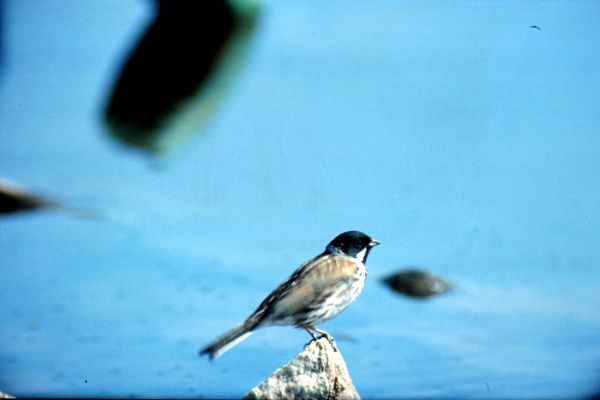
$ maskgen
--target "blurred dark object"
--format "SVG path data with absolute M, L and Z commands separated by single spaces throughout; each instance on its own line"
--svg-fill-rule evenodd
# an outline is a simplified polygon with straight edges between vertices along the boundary
M 453 288 L 452 284 L 428 273 L 424 271 L 413 269 L 396 272 L 383 279 L 384 283 L 397 292 L 407 296 L 424 298 L 443 293 Z
M 102 220 L 106 218 L 98 211 L 61 204 L 57 201 L 28 193 L 25 189 L 7 179 L 0 177 L 0 215 L 28 211 L 32 211 L 40 209 L 50 209 L 62 211 L 73 217 L 81 219 L 85 219 Z
M 214 108 L 229 79 L 240 64 L 240 56 L 253 29 L 258 11 L 258 0 L 235 1 L 215 0 L 189 1 L 175 1 L 157 0 L 158 8 L 157 16 L 137 46 L 131 53 L 116 83 L 106 111 L 106 117 L 113 135 L 127 144 L 153 151 L 161 151 L 171 146 L 172 139 L 190 135 L 201 127 Z
M 598 391 L 589 396 L 582 398 L 585 400 L 600 400 L 600 389 L 598 389 Z
M 0 178 L 0 214 L 12 213 L 24 211 L 31 211 L 36 209 L 55 206 L 57 204 L 53 202 L 28 193 L 26 191 L 15 184 L 3 178 Z

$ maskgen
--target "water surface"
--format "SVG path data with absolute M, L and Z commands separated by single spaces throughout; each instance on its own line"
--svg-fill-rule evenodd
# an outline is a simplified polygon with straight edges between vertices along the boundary
M 326 2 L 266 2 L 248 58 L 207 126 L 180 148 L 157 159 L 127 148 L 108 135 L 101 114 L 122 61 L 152 17 L 153 8 L 147 2 L 3 1 L 4 22 L 0 90 L 0 173 L 39 193 L 74 207 L 96 211 L 101 218 L 79 218 L 64 209 L 3 216 L 0 222 L 0 319 L 0 390 L 19 396 L 239 397 L 302 349 L 309 336 L 291 328 L 269 328 L 259 332 L 212 364 L 196 355 L 197 350 L 223 331 L 242 321 L 279 282 L 342 230 L 361 229 L 384 243 L 369 256 L 369 280 L 359 300 L 341 316 L 322 326 L 336 336 L 359 393 L 366 398 L 578 398 L 598 393 L 600 378 L 599 251 L 600 211 L 599 151 L 600 45 L 599 4 L 594 2 L 494 3 Z M 377 281 L 396 269 L 417 266 L 454 282 L 456 290 L 425 302 L 398 297 Z

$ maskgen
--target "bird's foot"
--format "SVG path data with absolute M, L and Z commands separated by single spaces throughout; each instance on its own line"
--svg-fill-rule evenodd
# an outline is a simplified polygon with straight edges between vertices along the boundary
M 332 336 L 324 334 L 323 334 L 318 338 L 320 339 L 324 337 L 325 338 L 326 338 L 329 343 L 334 351 L 335 352 L 337 352 L 338 351 L 335 342 L 334 338 Z
M 310 333 L 314 340 L 317 340 L 321 338 L 325 337 L 331 346 L 332 346 L 333 350 L 337 352 L 337 346 L 335 345 L 335 341 L 333 337 L 325 331 L 317 328 L 316 327 L 312 327 L 308 329 L 305 329 Z M 317 338 L 312 331 L 319 333 L 321 336 Z
M 318 339 L 318 338 L 313 331 L 312 331 L 308 328 L 304 328 L 305 331 L 310 335 L 312 339 L 307 343 L 306 342 L 305 347 L 309 345 L 314 341 L 317 341 Z

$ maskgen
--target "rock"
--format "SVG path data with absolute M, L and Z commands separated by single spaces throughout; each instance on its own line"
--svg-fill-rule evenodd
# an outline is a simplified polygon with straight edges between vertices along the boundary
M 9 395 L 1 391 L 0 392 L 0 398 L 16 398 L 14 397 Z
M 155 17 L 137 45 L 132 51 L 115 81 L 113 91 L 105 111 L 105 118 L 111 135 L 122 143 L 154 153 L 167 151 L 176 146 L 184 139 L 196 133 L 205 126 L 236 75 L 250 49 L 261 8 L 261 0 L 245 1 L 218 0 L 208 1 L 175 1 L 157 0 Z
M 416 270 L 411 269 L 397 272 L 384 278 L 383 282 L 398 293 L 408 296 L 424 298 L 443 293 L 453 288 L 452 284 L 442 279 L 432 275 L 424 271 Z
M 335 345 L 330 343 L 325 337 L 312 341 L 293 359 L 286 365 L 278 369 L 267 379 L 255 387 L 242 398 L 247 399 L 326 399 L 330 400 L 337 399 L 361 399 L 353 384 L 343 357 Z
M 51 199 L 41 197 L 30 193 L 15 183 L 5 178 L 0 177 L 0 215 L 28 211 L 34 211 L 40 209 L 49 209 L 60 210 L 76 218 L 81 218 L 98 220 L 106 218 L 100 212 L 93 210 L 75 207 L 63 204 Z
M 32 194 L 28 193 L 23 189 L 9 180 L 0 177 L 0 214 L 34 210 L 40 208 L 49 207 L 54 205 L 51 201 L 44 199 Z

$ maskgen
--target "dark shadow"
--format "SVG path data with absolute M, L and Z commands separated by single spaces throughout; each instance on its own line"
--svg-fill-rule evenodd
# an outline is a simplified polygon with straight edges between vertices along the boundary
M 117 80 L 106 110 L 106 117 L 113 135 L 126 144 L 154 151 L 162 151 L 162 136 L 172 135 L 168 125 L 178 125 L 169 120 L 185 108 L 183 103 L 197 95 L 220 67 L 222 57 L 238 31 L 250 31 L 254 24 L 254 14 L 236 11 L 228 2 L 222 0 L 180 1 L 157 0 L 157 16 L 127 60 Z M 203 109 L 215 102 L 213 98 L 198 105 L 196 112 L 198 117 L 207 112 Z M 187 120 L 182 126 L 184 130 L 190 126 Z
M 584 400 L 600 400 L 600 388 L 597 388 L 591 395 L 584 397 Z

